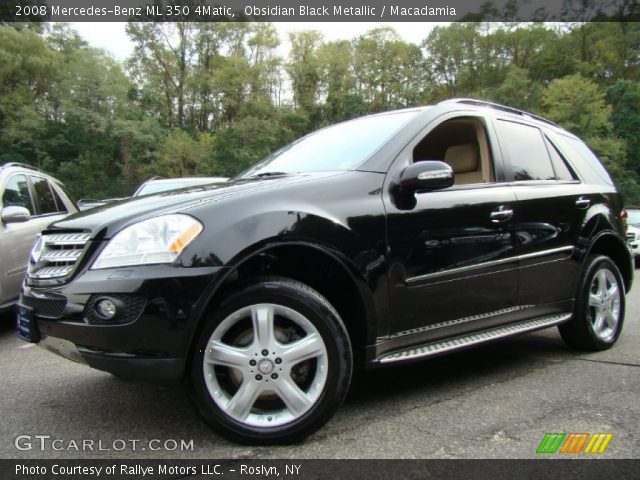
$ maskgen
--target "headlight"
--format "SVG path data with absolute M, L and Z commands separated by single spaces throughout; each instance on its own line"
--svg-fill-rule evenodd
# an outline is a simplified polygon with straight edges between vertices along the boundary
M 97 269 L 137 265 L 170 263 L 176 260 L 185 247 L 203 230 L 202 224 L 190 216 L 179 214 L 172 214 L 155 217 L 130 226 L 121 231 L 111 239 L 92 265 L 92 269 Z

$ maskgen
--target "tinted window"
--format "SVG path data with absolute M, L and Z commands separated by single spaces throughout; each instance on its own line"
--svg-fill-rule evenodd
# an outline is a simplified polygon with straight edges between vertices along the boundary
M 611 178 L 606 170 L 592 151 L 581 141 L 563 134 L 553 136 L 557 139 L 559 147 L 565 152 L 582 177 L 587 176 L 587 181 L 603 181 L 609 185 L 613 185 Z
M 55 198 L 47 180 L 40 177 L 31 177 L 32 183 L 34 187 L 34 191 L 39 207 L 39 213 L 42 214 L 54 213 L 59 211 L 59 210 L 56 204 Z
M 52 192 L 57 206 L 57 210 L 60 212 L 66 212 L 68 211 L 66 206 L 59 195 L 57 191 L 54 187 L 53 184 L 49 183 L 51 191 Z
M 27 180 L 26 176 L 22 175 L 15 175 L 9 179 L 9 180 L 2 195 L 2 206 L 3 208 L 11 206 L 26 207 L 33 216 L 34 211 L 29 192 Z
M 577 178 L 575 176 L 568 166 L 565 159 L 562 156 L 558 150 L 549 139 L 545 138 L 548 147 L 548 151 L 550 155 L 553 165 L 555 172 L 555 176 L 557 180 L 565 180 L 567 181 L 574 180 Z
M 288 173 L 341 170 L 348 170 L 358 165 L 368 158 L 390 139 L 399 129 L 415 117 L 420 112 L 412 111 L 365 117 L 335 125 L 315 132 L 275 152 L 241 175 L 245 177 L 268 172 L 279 172 Z
M 501 144 L 511 164 L 511 180 L 519 181 L 532 180 L 543 180 L 554 179 L 555 176 L 541 132 L 537 128 L 508 121 L 497 121 L 497 129 Z

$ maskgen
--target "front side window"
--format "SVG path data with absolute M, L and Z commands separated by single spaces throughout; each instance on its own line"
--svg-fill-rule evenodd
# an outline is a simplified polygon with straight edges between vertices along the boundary
M 538 128 L 509 121 L 497 120 L 496 127 L 501 145 L 510 163 L 510 172 L 507 168 L 507 179 L 513 181 L 544 180 L 552 180 L 556 178 L 542 134 Z
M 413 149 L 413 161 L 440 160 L 450 165 L 454 173 L 454 179 L 455 185 L 490 183 L 494 181 L 493 168 L 493 161 L 483 121 L 479 118 L 469 117 L 460 117 L 443 122 L 428 133 Z
M 32 216 L 34 214 L 34 210 L 29 192 L 29 191 L 26 175 L 14 175 L 9 179 L 2 195 L 2 208 L 13 206 L 27 208 Z

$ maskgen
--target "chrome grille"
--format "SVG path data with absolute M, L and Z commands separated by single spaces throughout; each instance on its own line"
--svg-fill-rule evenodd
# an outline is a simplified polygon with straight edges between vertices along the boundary
M 84 248 L 90 237 L 90 233 L 59 233 L 41 235 L 36 242 L 32 250 L 30 260 L 28 274 L 30 278 L 41 279 L 48 279 L 64 277 L 72 273 L 75 268 L 76 264 L 83 252 Z
M 628 241 L 635 241 L 636 239 L 636 234 L 632 232 L 627 232 L 626 236 Z

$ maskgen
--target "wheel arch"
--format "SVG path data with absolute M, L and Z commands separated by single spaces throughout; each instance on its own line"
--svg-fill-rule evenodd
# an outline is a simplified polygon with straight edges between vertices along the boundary
M 230 292 L 254 278 L 264 275 L 274 275 L 286 277 L 305 283 L 325 297 L 339 313 L 347 329 L 353 348 L 356 365 L 364 363 L 364 347 L 375 340 L 377 324 L 377 316 L 372 292 L 353 264 L 345 257 L 327 247 L 310 242 L 298 241 L 281 241 L 267 244 L 238 256 L 233 263 L 217 281 L 211 285 L 196 309 L 195 321 L 190 338 L 188 356 L 191 358 L 194 341 L 208 313 Z
M 633 266 L 630 252 L 626 245 L 625 241 L 620 238 L 614 231 L 608 230 L 604 230 L 595 235 L 585 253 L 583 260 L 583 266 L 589 256 L 595 254 L 600 254 L 605 255 L 611 258 L 618 268 L 623 279 L 625 290 L 628 293 L 633 283 Z

